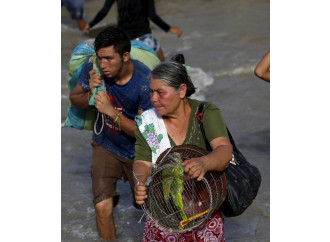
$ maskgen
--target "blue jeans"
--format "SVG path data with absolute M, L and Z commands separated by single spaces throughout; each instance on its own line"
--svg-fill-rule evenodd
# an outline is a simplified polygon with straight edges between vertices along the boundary
M 72 19 L 83 19 L 84 9 L 84 0 L 61 0 L 61 6 L 63 6 L 63 5 L 67 8 L 71 15 Z

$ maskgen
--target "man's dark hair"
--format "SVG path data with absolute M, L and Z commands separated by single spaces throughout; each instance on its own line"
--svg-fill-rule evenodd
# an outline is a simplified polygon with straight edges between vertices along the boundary
M 113 44 L 115 52 L 119 54 L 122 57 L 125 52 L 130 52 L 131 48 L 130 40 L 127 35 L 126 32 L 119 28 L 111 26 L 103 30 L 99 33 L 95 39 L 94 44 L 95 51 L 97 52 L 99 49 L 112 46 Z

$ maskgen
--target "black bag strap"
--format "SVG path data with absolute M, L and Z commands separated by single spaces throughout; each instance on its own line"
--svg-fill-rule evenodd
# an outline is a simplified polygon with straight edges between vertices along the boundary
M 202 102 L 199 106 L 198 110 L 196 115 L 199 122 L 201 131 L 203 135 L 207 148 L 208 151 L 212 151 L 212 149 L 208 141 L 207 141 L 205 132 L 202 121 L 202 118 L 204 114 L 203 109 L 205 105 L 208 102 Z M 229 138 L 234 150 L 235 151 L 237 152 L 238 150 L 230 132 L 227 126 L 226 127 Z
M 204 114 L 203 110 L 204 106 L 206 103 L 207 102 L 202 102 L 199 106 L 196 116 L 198 120 L 200 125 L 200 129 L 204 138 L 206 146 L 208 151 L 212 151 L 212 149 L 207 139 L 206 138 L 205 130 L 204 130 L 202 118 Z

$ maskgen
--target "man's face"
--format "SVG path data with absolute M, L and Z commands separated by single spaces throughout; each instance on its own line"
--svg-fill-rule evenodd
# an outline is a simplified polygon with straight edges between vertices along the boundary
M 97 52 L 97 60 L 103 73 L 106 77 L 113 78 L 114 78 L 119 75 L 123 67 L 123 60 L 119 54 L 115 52 L 113 46 L 109 46 L 111 47 L 100 48 Z

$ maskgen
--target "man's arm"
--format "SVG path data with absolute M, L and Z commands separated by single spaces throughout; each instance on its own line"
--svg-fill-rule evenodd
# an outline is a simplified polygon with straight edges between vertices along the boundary
M 108 13 L 110 10 L 112 6 L 115 1 L 113 0 L 106 0 L 103 6 L 96 15 L 93 19 L 89 24 L 90 28 L 91 28 L 101 21 Z
M 89 100 L 91 96 L 91 92 L 90 91 L 83 88 L 82 87 L 78 82 L 74 89 L 73 90 L 70 95 L 70 100 L 73 106 L 74 106 L 79 109 L 89 108 Z
M 119 114 L 119 110 L 115 110 L 116 116 L 112 116 L 110 117 L 114 119 L 112 120 L 116 120 L 116 126 L 118 126 L 121 130 L 127 134 L 132 137 L 135 137 L 135 132 L 136 126 L 135 121 L 128 118 L 123 114 Z M 139 110 L 138 111 L 138 115 L 142 114 L 143 111 Z
M 132 137 L 135 137 L 134 133 L 136 128 L 135 121 L 128 118 L 118 110 L 114 108 L 108 96 L 105 92 L 99 90 L 97 94 L 94 96 L 94 100 L 95 106 L 98 110 L 98 111 L 107 115 L 112 119 L 114 120 L 116 126 L 120 128 L 120 130 Z M 140 115 L 143 111 L 142 110 L 138 110 L 138 114 Z
M 155 8 L 155 4 L 154 0 L 148 0 L 148 8 L 149 18 L 157 25 L 163 30 L 166 32 L 170 32 L 176 35 L 178 36 L 176 37 L 180 37 L 182 33 L 182 31 L 180 28 L 173 26 L 168 25 L 157 13 Z
M 157 25 L 163 30 L 166 32 L 168 32 L 170 30 L 170 26 L 162 19 L 159 17 L 157 13 L 156 13 L 154 0 L 148 0 L 148 8 L 149 18 Z

